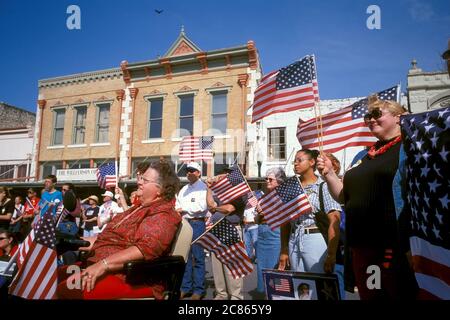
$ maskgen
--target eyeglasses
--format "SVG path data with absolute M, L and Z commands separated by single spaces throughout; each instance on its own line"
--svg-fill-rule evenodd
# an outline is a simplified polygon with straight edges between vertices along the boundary
M 370 119 L 372 119 L 376 120 L 382 117 L 383 114 L 381 109 L 379 108 L 374 108 L 373 110 L 365 115 L 364 116 L 364 121 L 366 125 L 370 122 Z
M 149 179 L 144 178 L 142 175 L 137 175 L 137 180 L 138 182 L 142 181 L 144 185 L 145 184 L 154 184 L 160 186 L 161 186 L 160 184 Z
M 0 237 L 0 241 L 2 240 L 9 239 L 7 237 Z
M 307 158 L 296 158 L 295 160 L 294 158 L 293 164 L 302 162 L 306 160 L 311 160 Z
M 197 171 L 198 170 L 194 169 L 188 168 L 190 169 L 187 169 L 188 174 L 189 173 L 193 173 Z
M 271 182 L 277 179 L 266 177 L 265 180 L 269 182 Z

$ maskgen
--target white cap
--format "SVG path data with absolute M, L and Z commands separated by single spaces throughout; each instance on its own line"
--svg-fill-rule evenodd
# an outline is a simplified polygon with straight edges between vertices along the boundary
M 101 195 L 103 196 L 107 196 L 113 198 L 114 196 L 114 195 L 111 191 L 107 191 L 103 194 Z
M 200 172 L 201 172 L 201 166 L 196 162 L 191 162 L 187 165 L 187 169 L 194 169 Z

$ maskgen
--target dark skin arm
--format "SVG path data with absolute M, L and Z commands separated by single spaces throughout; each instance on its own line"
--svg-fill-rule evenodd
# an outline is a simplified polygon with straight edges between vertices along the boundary
M 280 227 L 280 238 L 281 244 L 279 262 L 278 270 L 285 270 L 288 265 L 289 267 L 289 247 L 288 247 L 291 230 L 291 225 L 290 223 L 286 223 Z
M 328 242 L 327 255 L 326 259 L 324 263 L 324 270 L 326 273 L 330 273 L 334 272 L 334 269 L 336 261 L 336 253 L 338 248 L 340 231 L 339 227 L 340 223 L 340 212 L 335 210 L 330 212 L 329 212 L 327 216 L 329 221 L 328 236 Z

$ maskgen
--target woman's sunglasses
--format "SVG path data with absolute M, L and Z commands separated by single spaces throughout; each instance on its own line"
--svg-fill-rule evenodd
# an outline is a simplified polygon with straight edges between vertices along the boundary
M 365 115 L 364 116 L 364 120 L 365 124 L 368 124 L 372 118 L 375 120 L 380 119 L 383 114 L 380 108 L 374 108 L 373 110 Z

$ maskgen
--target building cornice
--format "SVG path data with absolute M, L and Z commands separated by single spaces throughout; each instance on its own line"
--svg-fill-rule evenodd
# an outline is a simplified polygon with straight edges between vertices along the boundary
M 122 78 L 123 74 L 120 68 L 114 68 L 108 69 L 95 71 L 76 74 L 39 80 L 38 83 L 38 87 L 41 88 L 53 87 L 58 86 L 76 84 L 92 81 L 118 78 Z

